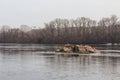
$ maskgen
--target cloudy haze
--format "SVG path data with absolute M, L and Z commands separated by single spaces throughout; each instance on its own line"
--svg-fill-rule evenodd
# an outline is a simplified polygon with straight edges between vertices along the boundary
M 24 24 L 32 26 L 36 25 L 37 26 L 43 26 L 44 22 L 48 22 L 56 18 L 75 18 L 83 16 L 86 17 L 88 17 L 99 20 L 98 19 L 102 18 L 100 17 L 107 17 L 113 14 L 116 14 L 119 18 L 120 16 L 120 0 L 0 0 L 0 26 L 3 25 L 18 26 Z

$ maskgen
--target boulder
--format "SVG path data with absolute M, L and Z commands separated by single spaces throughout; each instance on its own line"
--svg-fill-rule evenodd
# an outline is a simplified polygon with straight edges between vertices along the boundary
M 93 47 L 86 45 L 84 46 L 80 46 L 78 52 L 84 52 L 93 53 L 97 53 L 99 51 Z
M 73 51 L 74 46 L 69 44 L 64 45 L 61 49 L 60 47 L 60 51 L 65 52 L 69 52 Z

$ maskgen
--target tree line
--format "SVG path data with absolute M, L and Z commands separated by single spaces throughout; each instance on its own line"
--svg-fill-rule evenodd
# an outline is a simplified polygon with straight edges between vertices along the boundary
M 48 23 L 45 23 L 45 27 L 44 28 L 34 29 L 31 30 L 26 32 L 27 31 L 23 31 L 18 28 L 16 28 L 5 30 L 1 30 L 0 33 L 0 43 L 32 43 L 49 44 L 64 44 L 68 43 L 73 44 L 97 44 L 114 43 L 120 43 L 120 22 L 117 16 L 113 15 L 110 17 L 102 18 L 101 20 L 97 21 L 89 18 L 83 17 L 82 17 L 75 19 L 59 19 L 59 18 L 52 21 Z

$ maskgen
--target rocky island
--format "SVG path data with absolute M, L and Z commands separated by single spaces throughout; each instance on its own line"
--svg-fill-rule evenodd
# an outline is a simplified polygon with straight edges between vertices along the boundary
M 93 53 L 99 53 L 100 51 L 93 47 L 88 45 L 77 45 L 65 44 L 65 45 L 61 47 L 56 50 L 58 52 L 72 52 L 79 53 L 83 53 L 87 54 L 88 52 L 88 54 Z

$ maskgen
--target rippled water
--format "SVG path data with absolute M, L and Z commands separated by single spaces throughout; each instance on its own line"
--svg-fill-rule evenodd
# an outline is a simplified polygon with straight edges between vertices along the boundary
M 58 47 L 60 45 L 48 45 L 30 44 L 0 44 L 0 80 L 120 80 L 120 46 L 114 45 L 116 46 L 102 45 L 92 45 L 94 46 L 98 49 L 100 49 L 102 53 L 101 54 L 89 55 L 82 55 L 79 57 L 67 57 L 52 55 L 43 55 L 40 53 L 52 53 L 54 49 Z

